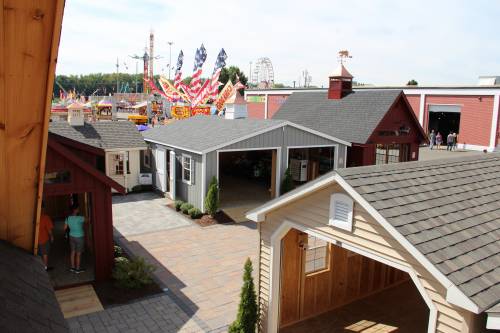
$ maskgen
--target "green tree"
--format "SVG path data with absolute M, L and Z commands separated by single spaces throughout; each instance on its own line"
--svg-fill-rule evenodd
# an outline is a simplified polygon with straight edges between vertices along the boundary
M 286 170 L 283 181 L 282 180 L 281 190 L 281 194 L 284 194 L 294 189 L 294 184 L 290 169 L 289 166 Z
M 244 265 L 243 284 L 241 291 L 237 317 L 235 321 L 230 326 L 228 331 L 231 333 L 255 333 L 258 316 L 257 300 L 256 297 L 255 287 L 252 275 L 253 268 L 251 260 L 248 257 Z
M 273 88 L 285 88 L 290 87 L 286 85 L 281 83 L 274 83 Z
M 418 82 L 416 80 L 412 79 L 409 81 L 408 81 L 406 85 L 409 86 L 417 86 L 418 84 Z
M 231 67 L 226 67 L 222 68 L 219 79 L 219 82 L 223 83 L 219 88 L 219 92 L 224 86 L 230 79 L 233 84 L 237 82 L 237 76 L 239 77 L 239 81 L 244 85 L 246 86 L 248 82 L 248 79 L 244 73 L 236 66 L 229 66 Z M 238 90 L 242 96 L 243 94 L 243 89 Z
M 214 177 L 213 176 L 209 185 L 207 195 L 206 194 L 204 205 L 205 203 L 205 209 L 208 214 L 213 218 L 213 216 L 217 213 L 219 206 L 219 192 L 217 180 L 215 176 Z

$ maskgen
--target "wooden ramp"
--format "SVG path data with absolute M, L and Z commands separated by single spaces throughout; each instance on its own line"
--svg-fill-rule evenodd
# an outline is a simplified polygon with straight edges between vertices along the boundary
M 94 290 L 92 285 L 85 285 L 77 287 L 59 290 L 55 292 L 58 302 L 65 318 L 69 318 L 95 312 L 102 311 L 103 307 L 97 295 Z

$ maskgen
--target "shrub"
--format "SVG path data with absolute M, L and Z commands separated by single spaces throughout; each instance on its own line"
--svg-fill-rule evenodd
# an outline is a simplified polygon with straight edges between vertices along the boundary
M 147 264 L 143 258 L 137 258 L 129 261 L 128 259 L 123 257 L 115 258 L 115 267 L 113 271 L 113 277 L 116 281 L 117 285 L 122 288 L 131 289 L 135 289 L 140 288 L 153 282 L 151 275 L 156 268 L 153 265 Z
M 123 255 L 123 251 L 121 247 L 117 245 L 114 245 L 114 256 L 115 258 L 120 257 Z
M 254 333 L 255 331 L 258 317 L 256 296 L 254 283 L 252 275 L 252 271 L 253 269 L 251 260 L 248 257 L 244 266 L 243 283 L 240 296 L 240 301 L 236 320 L 231 324 L 228 331 L 231 333 Z
M 180 209 L 184 214 L 188 214 L 188 212 L 192 207 L 193 209 L 193 205 L 188 203 L 183 203 L 180 208 Z
M 290 169 L 289 166 L 286 170 L 283 181 L 281 187 L 281 194 L 284 194 L 294 189 L 294 184 Z
M 196 219 L 201 217 L 202 215 L 202 213 L 200 209 L 194 207 L 190 209 L 189 208 L 188 214 L 192 219 Z
M 206 196 L 205 199 L 205 208 L 207 213 L 212 217 L 217 213 L 219 206 L 219 190 L 216 177 L 213 177 L 209 185 L 208 191 Z
M 175 203 L 175 207 L 176 211 L 180 211 L 181 210 L 181 206 L 185 203 L 181 200 L 176 200 Z

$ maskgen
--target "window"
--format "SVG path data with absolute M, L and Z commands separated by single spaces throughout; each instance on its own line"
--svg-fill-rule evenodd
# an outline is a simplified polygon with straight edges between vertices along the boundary
M 308 274 L 317 272 L 323 270 L 328 269 L 329 255 L 329 248 L 327 242 L 316 237 L 308 235 L 306 251 L 305 257 L 305 273 Z
M 150 155 L 151 151 L 148 149 L 143 151 L 143 162 L 144 166 L 150 168 L 151 166 L 151 160 Z
M 124 173 L 124 166 L 123 155 L 121 154 L 115 154 L 113 155 L 113 159 L 112 161 L 114 166 L 114 170 L 113 170 L 115 175 L 123 175 Z
M 191 185 L 192 183 L 192 159 L 190 156 L 184 155 L 182 157 L 182 178 L 183 182 L 185 182 Z
M 126 162 L 127 174 L 128 174 L 132 173 L 130 171 L 130 163 L 129 161 L 130 155 L 128 150 L 126 153 Z
M 332 194 L 330 202 L 329 225 L 346 230 L 350 232 L 352 231 L 353 205 L 353 200 L 348 196 L 344 194 L 339 193 Z

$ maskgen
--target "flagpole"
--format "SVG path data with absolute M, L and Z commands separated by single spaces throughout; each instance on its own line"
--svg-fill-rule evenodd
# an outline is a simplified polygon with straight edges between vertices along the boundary
M 169 46 L 169 74 L 168 78 L 170 81 L 171 77 L 171 48 L 173 43 L 174 42 L 171 41 L 167 42 Z

